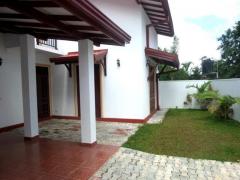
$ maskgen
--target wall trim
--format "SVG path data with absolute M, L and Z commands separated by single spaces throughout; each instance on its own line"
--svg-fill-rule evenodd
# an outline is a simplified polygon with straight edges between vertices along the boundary
M 39 135 L 37 135 L 33 137 L 24 137 L 24 141 L 35 141 L 39 139 Z
M 53 115 L 52 114 L 51 119 L 60 119 L 73 120 L 80 120 L 80 117 L 78 116 L 69 116 L 57 115 Z
M 128 123 L 139 123 L 143 124 L 147 122 L 157 111 L 157 109 L 156 109 L 145 118 L 143 119 L 138 119 L 122 118 L 99 118 L 95 119 L 98 121 L 107 122 L 111 122 Z M 76 116 L 67 116 L 53 115 L 52 118 L 58 119 L 75 120 L 80 120 L 80 117 Z
M 25 126 L 24 125 L 24 123 L 20 123 L 18 124 L 12 125 L 5 127 L 0 128 L 0 133 L 1 133 L 5 132 L 10 131 L 17 128 Z
M 19 128 L 24 126 L 24 123 L 20 123 L 18 124 L 12 125 L 0 128 L 0 133 L 6 132 Z M 39 123 L 44 121 L 48 121 L 52 119 L 51 115 L 50 117 L 43 118 L 39 118 L 38 121 Z
M 150 120 L 150 118 L 159 110 L 155 109 L 153 112 L 148 115 L 145 119 L 146 122 Z
M 97 145 L 97 141 L 96 141 L 92 143 L 80 143 L 81 146 L 89 147 L 93 147 L 93 146 Z
M 119 118 L 97 118 L 97 121 L 108 122 L 112 122 L 127 123 L 139 123 L 143 124 L 147 123 L 152 116 L 158 111 L 156 110 L 153 111 L 153 112 L 149 114 L 146 118 L 142 119 L 135 119 Z
M 155 110 L 146 117 L 147 118 L 141 119 L 135 119 L 119 118 L 97 118 L 97 121 L 107 122 L 111 122 L 128 123 L 139 123 L 143 124 L 147 122 L 157 111 L 158 110 Z M 66 116 L 54 115 L 49 118 L 44 120 L 58 119 L 75 120 L 80 120 L 80 117 L 76 116 Z M 20 123 L 20 124 L 11 125 L 6 127 L 0 128 L 0 133 L 1 133 L 5 132 L 10 131 L 17 128 L 25 126 L 24 125 L 24 123 Z
M 97 118 L 97 121 L 104 122 L 112 122 L 127 123 L 143 123 L 141 124 L 146 123 L 144 119 L 134 119 L 120 118 Z
M 52 117 L 50 115 L 49 117 L 39 118 L 38 117 L 38 122 L 41 122 L 51 120 Z

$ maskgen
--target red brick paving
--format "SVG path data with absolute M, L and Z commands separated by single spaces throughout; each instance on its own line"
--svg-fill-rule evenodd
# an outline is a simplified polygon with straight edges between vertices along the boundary
M 84 180 L 89 178 L 117 151 L 119 147 L 106 145 L 95 145 L 91 147 L 84 146 L 79 143 L 68 142 L 64 141 L 56 141 L 39 138 L 38 140 L 32 141 L 24 141 L 22 137 L 15 134 L 9 133 L 0 134 L 0 179 L 3 180 L 62 180 L 68 180 L 72 179 L 77 180 L 79 179 Z

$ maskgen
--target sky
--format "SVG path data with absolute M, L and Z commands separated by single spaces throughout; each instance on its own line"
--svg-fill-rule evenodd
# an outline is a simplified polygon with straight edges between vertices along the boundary
M 221 55 L 219 50 L 217 50 L 220 43 L 217 40 L 227 29 L 233 27 L 238 20 L 240 20 L 240 0 L 168 0 L 171 11 L 173 21 L 174 25 L 175 34 L 179 39 L 179 58 L 180 62 L 187 62 L 192 61 L 196 65 L 200 65 L 200 57 L 207 56 L 216 59 L 220 59 Z M 159 36 L 159 46 L 162 48 L 170 48 L 173 38 L 163 36 Z

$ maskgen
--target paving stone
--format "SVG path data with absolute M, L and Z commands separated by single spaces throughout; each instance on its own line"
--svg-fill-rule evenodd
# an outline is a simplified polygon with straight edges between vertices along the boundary
M 196 160 L 187 158 L 167 156 L 155 155 L 134 150 L 126 148 L 120 148 L 118 152 L 102 167 L 100 169 L 93 177 L 99 177 L 100 173 L 100 179 L 114 179 L 113 175 L 117 176 L 122 175 L 117 179 L 123 180 L 127 179 L 136 180 L 156 180 L 171 180 L 175 179 L 192 180 L 192 179 L 203 180 L 240 180 L 240 163 L 220 162 L 216 161 L 200 160 Z M 176 166 L 176 164 L 180 164 L 180 166 Z M 107 167 L 109 170 L 105 171 Z
M 67 120 L 53 119 L 50 121 L 40 122 L 39 129 L 39 133 L 40 137 L 45 138 L 56 140 L 60 140 L 76 142 L 80 142 L 81 140 L 81 128 L 80 121 L 76 120 Z M 108 122 L 98 122 L 96 123 L 97 133 L 97 142 L 100 144 L 113 145 L 120 146 L 128 140 L 129 136 L 133 135 L 141 125 L 141 124 L 126 123 Z M 23 128 L 19 128 L 13 131 L 16 133 L 19 134 L 23 134 Z
M 161 123 L 162 122 L 164 118 L 166 113 L 167 113 L 168 109 L 161 109 L 161 110 L 156 112 L 153 116 L 154 117 L 150 118 L 150 120 L 146 123 L 150 124 L 154 124 Z

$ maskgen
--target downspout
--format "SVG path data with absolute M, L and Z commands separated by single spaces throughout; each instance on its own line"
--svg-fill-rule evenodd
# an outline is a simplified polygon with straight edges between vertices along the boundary
M 159 111 L 160 110 L 159 99 L 159 81 L 158 83 L 159 79 L 159 74 L 156 74 L 156 89 L 157 93 L 156 91 L 157 105 L 157 110 Z

